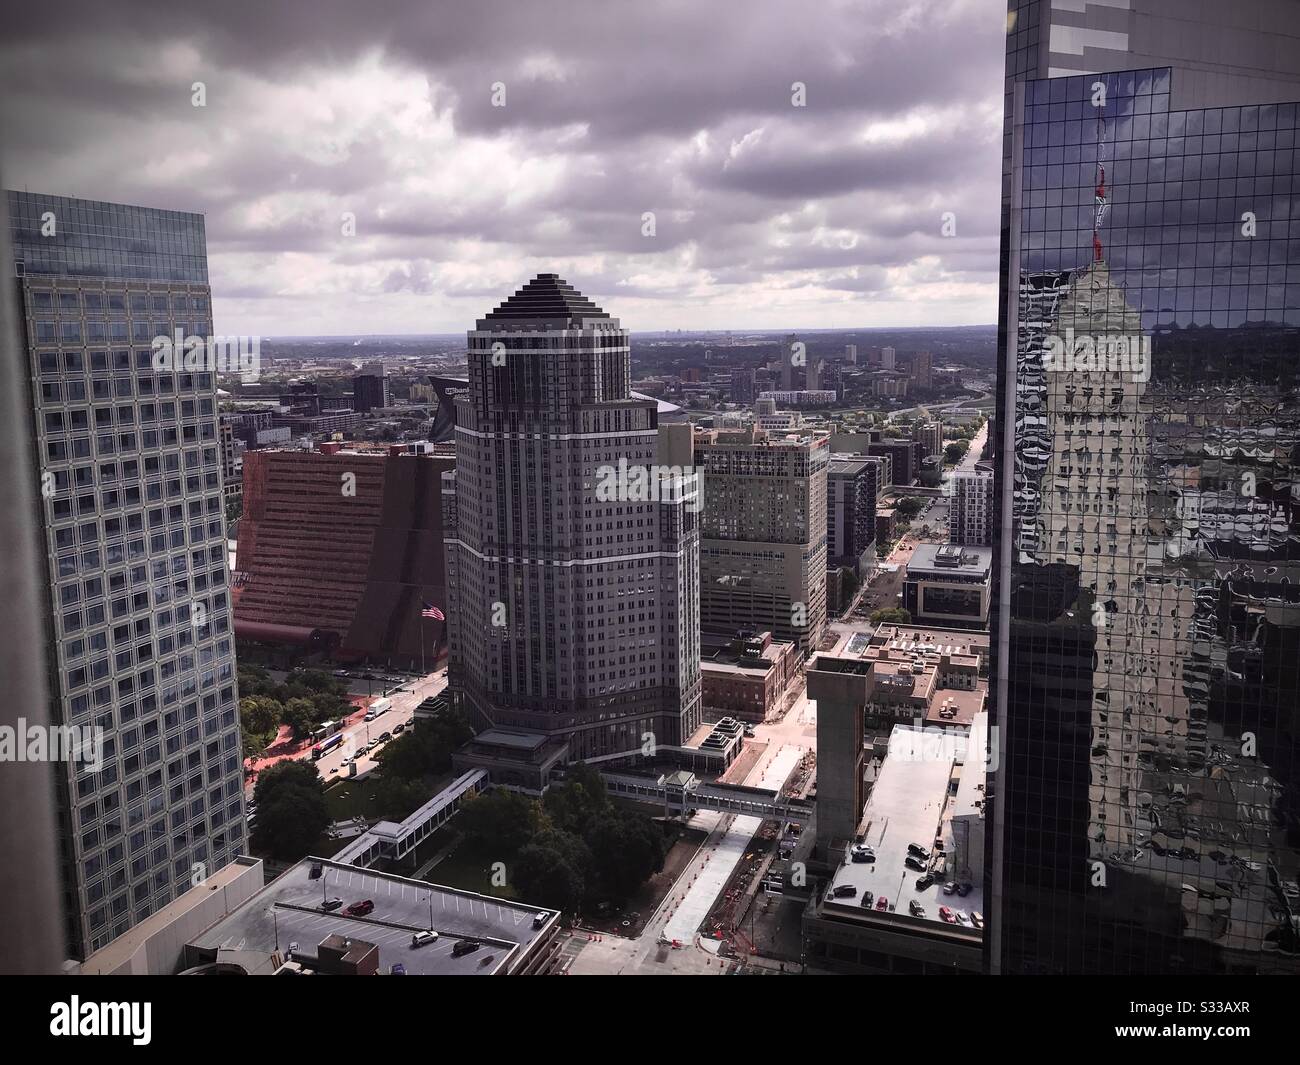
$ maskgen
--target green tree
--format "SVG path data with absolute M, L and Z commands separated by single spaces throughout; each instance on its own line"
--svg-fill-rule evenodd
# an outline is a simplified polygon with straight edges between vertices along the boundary
M 925 501 L 919 497 L 907 496 L 900 499 L 895 505 L 896 515 L 904 521 L 909 521 L 917 515 L 925 507 Z
M 646 817 L 627 811 L 610 810 L 588 827 L 585 840 L 590 849 L 601 889 L 609 895 L 622 900 L 627 899 L 652 875 L 662 869 L 665 853 L 663 835 L 657 826 Z
M 290 727 L 295 737 L 301 739 L 310 736 L 322 722 L 330 719 L 320 717 L 316 705 L 312 700 L 300 697 L 291 699 L 284 705 L 280 718 L 281 723 Z
M 538 834 L 544 823 L 540 804 L 530 797 L 502 788 L 464 800 L 456 822 L 469 846 L 480 852 L 490 851 L 508 857 L 516 854 Z
M 969 441 L 965 440 L 956 440 L 946 445 L 944 452 L 945 461 L 950 465 L 955 465 L 959 463 L 965 455 L 969 448 Z
M 586 884 L 581 872 L 573 867 L 560 850 L 553 847 L 533 844 L 522 848 L 513 864 L 513 881 L 522 897 L 559 910 L 574 911 L 582 906 L 586 894 Z
M 549 789 L 543 799 L 544 809 L 556 827 L 564 831 L 582 834 L 591 822 L 609 810 L 610 802 L 604 782 L 596 769 L 582 762 L 568 768 L 564 782 Z
M 284 761 L 268 768 L 259 775 L 254 795 L 258 810 L 252 834 L 252 847 L 257 851 L 285 861 L 296 861 L 307 855 L 315 846 L 330 822 L 322 782 L 314 765 L 304 762 Z
M 870 622 L 878 624 L 884 623 L 909 624 L 911 620 L 910 612 L 903 608 L 894 607 L 878 609 L 870 615 Z

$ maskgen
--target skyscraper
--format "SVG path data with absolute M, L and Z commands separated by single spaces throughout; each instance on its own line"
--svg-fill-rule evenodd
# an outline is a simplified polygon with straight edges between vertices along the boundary
M 994 481 L 991 467 L 978 463 L 974 472 L 966 471 L 954 473 L 951 480 L 952 492 L 949 526 L 949 539 L 951 543 L 969 546 L 992 546 L 995 509 Z
M 828 439 L 808 432 L 770 433 L 756 427 L 746 431 L 714 432 L 697 438 L 695 465 L 703 470 L 704 490 L 701 555 L 701 625 L 710 632 L 733 635 L 738 628 L 755 632 L 770 630 L 780 638 L 797 641 L 802 656 L 816 648 L 826 625 L 827 497 Z
M 386 408 L 389 404 L 389 397 L 386 368 L 381 362 L 363 367 L 353 379 L 353 409 L 359 412 L 366 412 L 378 408 Z
M 660 744 L 678 744 L 698 726 L 701 714 L 697 497 L 690 470 L 665 471 L 656 465 L 657 403 L 631 397 L 629 331 L 555 274 L 540 274 L 481 320 L 468 336 L 469 391 L 456 400 L 456 470 L 443 476 L 451 692 L 479 724 L 548 742 L 559 759 L 579 759 L 642 750 L 647 732 Z
M 36 461 L 28 505 L 38 508 L 46 543 L 51 716 L 58 724 L 103 730 L 102 758 L 60 763 L 56 777 L 68 955 L 82 958 L 124 932 L 245 850 L 242 771 L 214 373 L 154 371 L 152 338 L 211 334 L 204 220 L 200 215 L 9 191 L 8 204 L 28 369 Z
M 1187 973 L 1300 972 L 1295 906 L 1300 763 L 1295 736 L 1300 694 L 1300 533 L 1293 465 L 1299 452 L 1300 256 L 1295 241 L 1300 82 L 1300 11 L 1276 1 L 1194 9 L 1166 0 L 1116 0 L 1102 4 L 1009 4 L 999 389 L 991 691 L 1001 764 L 989 781 L 988 963 L 993 972 Z

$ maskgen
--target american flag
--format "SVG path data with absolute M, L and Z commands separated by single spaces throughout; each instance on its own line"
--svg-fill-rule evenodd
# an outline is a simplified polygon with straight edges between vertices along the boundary
M 423 604 L 422 617 L 441 621 L 445 621 L 445 616 L 441 610 L 432 604 L 425 602 Z

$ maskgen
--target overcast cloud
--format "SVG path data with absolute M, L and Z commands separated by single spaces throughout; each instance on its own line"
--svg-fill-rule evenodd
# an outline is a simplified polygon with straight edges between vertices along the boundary
M 985 323 L 995 321 L 999 152 L 1005 7 L 996 0 L 782 0 L 426 2 L 133 0 L 129 3 L 22 5 L 0 45 L 0 178 L 10 187 L 205 213 L 216 329 L 266 335 L 461 331 L 537 271 L 557 271 L 633 329 L 832 327 Z M 793 82 L 806 84 L 806 107 L 791 106 Z M 956 236 L 941 236 L 943 212 L 956 215 Z M 195 81 L 205 83 L 207 107 L 190 103 Z M 344 212 L 356 216 L 356 236 L 342 235 Z M 643 213 L 654 212 L 656 233 L 643 236 Z M 504 85 L 505 107 L 493 106 L 494 84 Z

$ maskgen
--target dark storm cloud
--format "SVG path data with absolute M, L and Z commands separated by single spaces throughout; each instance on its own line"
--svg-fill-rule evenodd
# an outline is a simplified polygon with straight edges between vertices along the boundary
M 870 324 L 870 302 L 852 303 L 852 292 L 916 304 L 924 321 L 993 319 L 1003 12 L 987 0 L 727 4 L 591 2 L 196 3 L 137 0 L 129 5 L 61 4 L 57 23 L 30 4 L 15 12 L 0 43 L 0 167 L 9 185 L 205 212 L 218 313 L 272 332 L 464 328 L 468 301 L 505 293 L 533 270 L 560 265 L 581 288 L 627 301 L 639 327 L 702 324 L 800 292 L 795 325 Z M 386 320 L 350 318 L 348 293 L 366 297 L 364 312 Z M 940 237 L 941 213 L 957 217 L 958 238 Z M 207 107 L 190 106 L 194 81 L 206 85 Z M 791 104 L 795 82 L 805 87 L 807 107 Z M 344 213 L 356 218 L 356 237 L 343 236 Z M 505 107 L 493 106 L 493 86 L 504 87 Z

